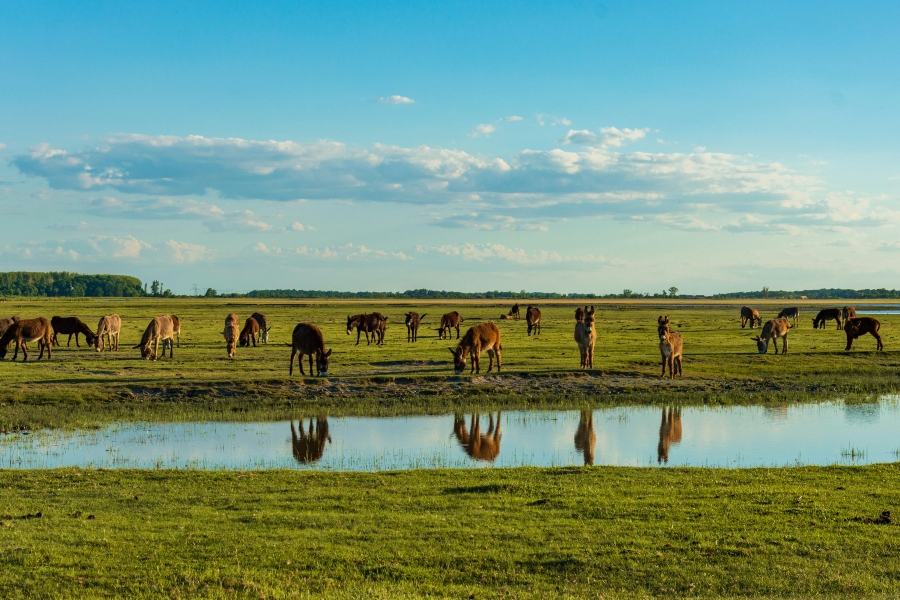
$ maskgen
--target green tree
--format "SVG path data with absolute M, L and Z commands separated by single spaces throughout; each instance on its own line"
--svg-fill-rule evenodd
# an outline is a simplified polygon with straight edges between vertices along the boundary
M 677 287 L 673 286 L 668 289 L 669 295 L 670 296 L 675 298 L 678 294 L 679 290 Z
M 217 291 L 216 290 L 212 288 L 208 288 L 205 293 L 205 297 L 209 297 L 209 298 L 218 296 L 217 295 Z

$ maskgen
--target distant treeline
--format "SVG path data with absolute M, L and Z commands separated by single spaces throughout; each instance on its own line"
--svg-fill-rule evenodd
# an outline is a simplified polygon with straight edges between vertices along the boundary
M 257 298 L 335 299 L 488 299 L 560 299 L 575 298 L 592 299 L 617 296 L 602 296 L 594 294 L 564 294 L 549 292 L 528 292 L 494 291 L 470 293 L 450 291 L 442 291 L 422 289 L 399 292 L 353 292 L 310 290 L 278 289 L 274 290 L 254 290 L 248 293 L 246 297 Z
M 119 275 L 87 275 L 64 272 L 0 272 L 0 294 L 10 296 L 67 297 L 133 297 L 146 295 L 140 280 L 134 277 Z
M 763 290 L 754 292 L 736 292 L 711 295 L 711 299 L 765 299 L 769 298 L 798 299 L 804 298 L 809 299 L 900 299 L 900 291 L 886 288 L 856 290 L 850 289 L 824 288 L 815 290 L 783 291 L 769 290 L 763 287 Z

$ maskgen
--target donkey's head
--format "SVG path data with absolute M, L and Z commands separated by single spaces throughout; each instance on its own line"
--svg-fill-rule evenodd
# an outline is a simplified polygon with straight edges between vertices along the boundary
M 456 375 L 462 374 L 466 367 L 466 352 L 461 348 L 449 348 L 450 352 L 454 357 L 454 370 Z
M 763 339 L 761 336 L 756 336 L 751 338 L 756 341 L 759 354 L 766 354 L 770 339 L 768 338 Z
M 590 335 L 593 331 L 595 324 L 594 310 L 592 306 L 589 310 L 585 310 L 585 312 L 582 320 L 587 334 Z
M 317 371 L 319 376 L 327 376 L 328 372 L 329 358 L 333 350 L 329 349 L 329 350 L 323 353 L 316 353 L 316 361 Z
M 350 335 L 353 328 L 359 326 L 362 320 L 363 315 L 358 315 L 354 316 L 347 316 L 347 334 Z

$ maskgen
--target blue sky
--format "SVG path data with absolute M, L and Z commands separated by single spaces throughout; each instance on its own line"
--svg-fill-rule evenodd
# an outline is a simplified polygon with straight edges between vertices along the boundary
M 163 282 L 183 294 L 194 284 L 230 292 L 269 287 L 398 290 L 421 287 L 464 290 L 519 289 L 571 292 L 657 291 L 675 285 L 687 294 L 772 287 L 898 287 L 900 160 L 900 68 L 900 6 L 895 3 L 777 2 L 365 3 L 1 3 L 0 39 L 0 200 L 12 225 L 0 245 L 0 269 L 126 273 Z

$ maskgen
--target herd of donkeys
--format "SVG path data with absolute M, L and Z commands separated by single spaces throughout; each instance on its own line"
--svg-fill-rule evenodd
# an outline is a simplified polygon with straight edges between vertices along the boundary
M 0 360 L 4 360 L 11 345 L 15 343 L 14 361 L 22 349 L 24 361 L 28 356 L 27 343 L 37 342 L 41 359 L 46 351 L 49 359 L 60 334 L 69 336 L 67 343 L 75 336 L 76 345 L 80 346 L 79 335 L 84 335 L 87 344 L 99 350 L 118 350 L 121 318 L 114 314 L 101 317 L 95 333 L 77 317 L 62 317 L 26 319 L 15 317 L 0 319 Z M 453 354 L 455 374 L 461 374 L 467 366 L 467 357 L 471 355 L 471 372 L 480 373 L 480 356 L 486 351 L 490 359 L 488 373 L 493 370 L 495 357 L 498 373 L 501 368 L 501 342 L 499 329 L 492 321 L 474 325 L 461 337 L 460 328 L 463 318 L 456 310 L 442 316 L 438 330 L 440 339 L 449 338 L 456 329 L 457 348 L 449 350 Z M 784 308 L 776 317 L 763 324 L 758 310 L 744 305 L 740 311 L 742 328 L 761 326 L 761 333 L 754 337 L 759 353 L 765 354 L 771 341 L 778 355 L 778 339 L 782 340 L 781 354 L 787 354 L 789 333 L 792 326 L 799 326 L 800 308 Z M 300 323 L 292 330 L 290 376 L 296 360 L 304 376 L 303 357 L 308 357 L 310 375 L 327 376 L 331 350 L 325 348 L 324 336 L 319 328 L 309 323 Z M 813 320 L 813 328 L 824 328 L 827 321 L 832 320 L 846 333 L 848 351 L 859 336 L 869 334 L 877 339 L 877 350 L 883 350 L 879 321 L 870 317 L 857 317 L 854 306 L 821 310 Z M 268 342 L 268 334 L 271 328 L 264 314 L 255 311 L 240 328 L 240 318 L 233 312 L 226 317 L 223 333 L 228 356 L 234 358 L 237 348 Z M 161 342 L 163 357 L 168 347 L 170 359 L 176 342 L 180 346 L 181 323 L 176 315 L 162 315 L 151 320 L 135 348 L 139 348 L 143 359 L 157 359 Z M 668 316 L 659 316 L 658 321 L 659 347 L 662 359 L 662 376 L 682 376 L 682 334 L 671 330 Z M 594 306 L 576 308 L 574 338 L 579 347 L 582 368 L 592 369 L 596 334 Z M 347 316 L 347 335 L 356 329 L 358 346 L 363 333 L 368 343 L 383 344 L 387 318 L 379 312 Z M 528 336 L 541 333 L 541 310 L 529 305 L 525 311 Z M 406 312 L 407 342 L 415 342 L 424 314 Z M 501 319 L 520 319 L 520 306 L 516 304 Z

